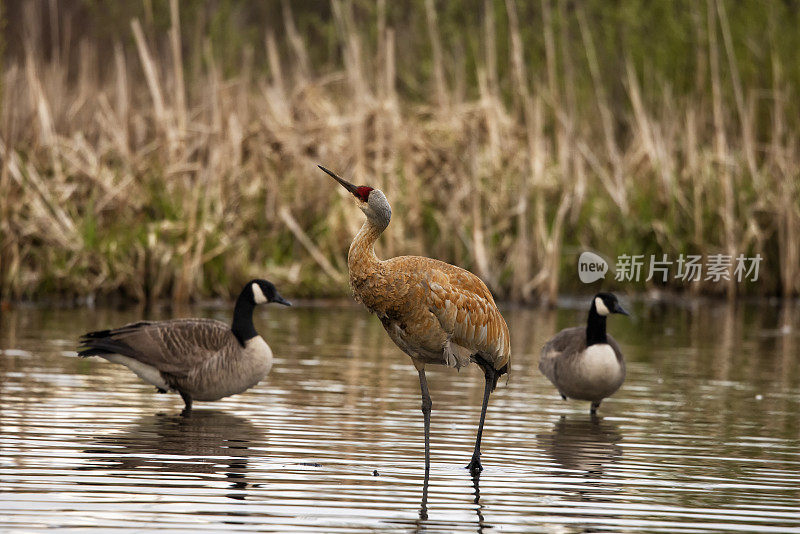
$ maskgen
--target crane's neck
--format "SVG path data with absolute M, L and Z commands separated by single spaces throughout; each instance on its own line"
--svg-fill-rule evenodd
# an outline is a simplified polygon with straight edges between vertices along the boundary
M 366 276 L 375 270 L 380 262 L 374 251 L 374 244 L 386 227 L 367 218 L 352 242 L 348 254 L 348 266 L 351 278 L 356 277 Z

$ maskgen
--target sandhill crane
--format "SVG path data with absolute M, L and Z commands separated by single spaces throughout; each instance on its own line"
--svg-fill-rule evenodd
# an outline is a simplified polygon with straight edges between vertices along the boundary
M 485 386 L 480 419 L 473 455 L 467 467 L 474 475 L 481 471 L 480 445 L 489 397 L 500 376 L 508 372 L 510 361 L 510 338 L 507 326 L 486 285 L 475 275 L 461 268 L 430 258 L 414 256 L 401 256 L 386 260 L 379 260 L 374 251 L 374 243 L 390 223 L 391 207 L 383 192 L 368 186 L 355 186 L 324 167 L 319 166 L 355 197 L 357 204 L 366 216 L 366 220 L 350 246 L 348 257 L 350 285 L 355 299 L 378 316 L 392 341 L 411 358 L 418 372 L 421 392 L 424 423 L 426 474 L 430 469 L 430 416 L 432 405 L 425 374 L 425 365 L 432 364 L 461 368 L 473 362 L 479 365 L 485 374 Z
M 592 301 L 586 327 L 576 327 L 564 329 L 548 341 L 542 350 L 538 369 L 556 386 L 564 401 L 568 398 L 591 401 L 590 414 L 595 415 L 602 400 L 618 390 L 625 378 L 625 361 L 619 345 L 606 331 L 606 319 L 612 313 L 628 315 L 612 293 L 598 293 Z
M 255 305 L 271 302 L 287 305 L 292 305 L 279 294 L 271 282 L 256 279 L 246 283 L 236 302 L 231 325 L 212 319 L 192 318 L 132 323 L 115 329 L 90 332 L 80 337 L 81 349 L 78 354 L 82 357 L 99 356 L 111 362 L 125 365 L 146 382 L 154 385 L 162 394 L 169 390 L 177 391 L 186 403 L 182 414 L 188 416 L 191 411 L 193 399 L 211 401 L 242 392 L 254 386 L 267 375 L 272 365 L 273 354 L 265 341 L 256 331 L 252 321 Z

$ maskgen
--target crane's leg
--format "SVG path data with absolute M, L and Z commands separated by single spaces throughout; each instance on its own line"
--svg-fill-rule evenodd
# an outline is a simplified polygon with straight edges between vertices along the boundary
M 181 413 L 182 416 L 187 417 L 191 414 L 192 406 L 192 399 L 189 394 L 179 390 L 181 396 L 185 403 L 185 407 Z
M 487 361 L 485 365 L 479 361 L 479 365 L 483 368 L 485 375 L 485 387 L 481 413 L 475 446 L 472 458 L 467 467 L 473 475 L 482 472 L 482 467 L 480 460 L 480 447 L 482 434 L 488 403 L 489 397 L 496 383 L 496 371 Z
M 426 476 L 428 475 L 430 468 L 430 418 L 432 403 L 429 393 L 424 368 L 418 369 L 422 400 L 421 408 L 423 413 L 424 421 L 425 453 L 425 468 Z
M 429 483 L 429 470 L 426 470 L 424 476 L 422 498 L 420 507 L 419 516 L 420 520 L 427 520 L 428 518 L 427 504 Z

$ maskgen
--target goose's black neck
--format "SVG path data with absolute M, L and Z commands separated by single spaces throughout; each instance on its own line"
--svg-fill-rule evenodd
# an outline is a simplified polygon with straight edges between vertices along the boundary
M 596 344 L 607 343 L 606 328 L 606 317 L 598 314 L 594 302 L 590 308 L 586 330 L 587 340 L 586 347 Z
M 255 305 L 250 296 L 251 289 L 248 287 L 242 291 L 237 299 L 234 310 L 231 329 L 241 346 L 244 346 L 247 341 L 258 335 L 253 324 L 253 312 Z

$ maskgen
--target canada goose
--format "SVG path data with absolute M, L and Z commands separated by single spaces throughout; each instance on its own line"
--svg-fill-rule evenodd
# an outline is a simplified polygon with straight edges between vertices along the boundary
M 591 401 L 591 414 L 595 414 L 602 400 L 616 392 L 625 379 L 625 361 L 619 346 L 615 340 L 606 333 L 606 317 L 612 313 L 628 314 L 620 305 L 616 297 L 609 293 L 598 293 L 592 300 L 586 328 L 578 327 L 564 329 L 546 343 L 542 350 L 539 365 L 539 369 L 556 387 L 564 400 L 568 398 Z
M 268 374 L 272 364 L 272 352 L 262 337 L 256 332 L 252 319 L 254 307 L 259 304 L 273 302 L 289 306 L 290 302 L 284 299 L 269 281 L 255 279 L 245 285 L 236 301 L 231 327 L 218 320 L 195 318 L 150 322 L 146 321 L 128 324 L 116 329 L 92 332 L 82 335 L 79 357 L 100 356 L 111 362 L 125 365 L 143 380 L 156 386 L 161 393 L 171 390 L 177 391 L 186 403 L 182 415 L 190 415 L 193 399 L 211 401 L 243 392 L 256 384 Z

